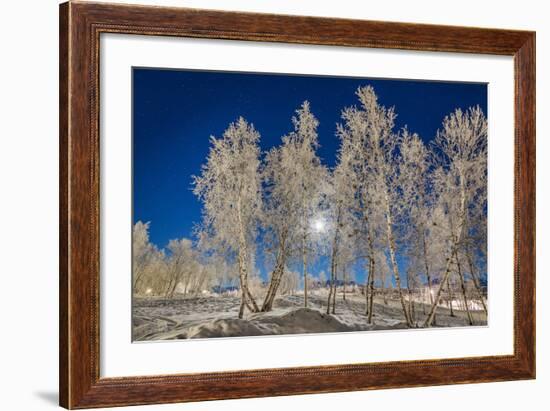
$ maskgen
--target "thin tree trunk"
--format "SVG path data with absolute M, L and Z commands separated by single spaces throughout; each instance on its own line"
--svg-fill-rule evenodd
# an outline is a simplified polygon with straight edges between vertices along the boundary
M 415 320 L 414 311 L 414 303 L 412 300 L 411 282 L 412 278 L 409 270 L 408 269 L 407 274 L 407 282 L 408 302 L 408 309 L 411 321 L 414 325 Z
M 370 263 L 369 274 L 369 295 L 370 293 L 368 312 L 368 324 L 372 324 L 374 296 L 374 290 L 375 268 L 375 260 L 371 259 Z
M 138 269 L 136 273 L 135 272 L 135 277 L 133 285 L 133 293 L 136 294 L 137 294 L 138 288 L 138 286 L 142 279 L 143 275 L 145 272 L 145 270 L 143 269 Z
M 467 254 L 467 258 L 472 278 L 477 291 L 478 291 L 479 297 L 486 315 L 488 314 L 488 310 L 487 307 L 483 293 L 481 289 L 481 286 L 476 274 L 471 256 L 468 252 Z
M 330 311 L 332 300 L 333 289 L 334 283 L 334 269 L 333 267 L 334 263 L 331 263 L 331 275 L 330 280 L 328 297 L 327 302 L 327 309 L 326 313 L 330 315 Z
M 259 310 L 257 304 L 248 287 L 248 271 L 246 267 L 246 262 L 247 260 L 246 255 L 246 251 L 240 249 L 239 254 L 239 273 L 241 285 L 243 299 L 246 305 L 250 304 L 252 307 L 252 312 L 258 312 Z
M 369 291 L 370 281 L 370 277 L 372 274 L 370 259 L 369 260 L 369 273 L 365 279 L 365 285 L 364 289 L 365 293 L 365 315 L 369 315 Z
M 166 296 L 169 298 L 173 298 L 174 293 L 178 283 L 180 279 L 179 268 L 181 260 L 181 257 L 182 256 L 178 255 L 175 260 L 173 268 L 170 271 L 170 277 L 169 284 L 166 292 Z
M 334 274 L 335 286 L 334 291 L 332 295 L 333 300 L 332 301 L 332 314 L 335 314 L 336 301 L 337 289 L 337 283 L 338 263 L 336 259 L 335 264 Z
M 430 311 L 422 327 L 430 327 L 435 316 L 436 311 L 442 294 L 443 288 L 448 279 L 450 272 L 452 259 L 450 257 L 447 261 L 446 268 L 438 289 L 437 293 L 432 304 Z
M 434 302 L 434 298 L 432 290 L 432 282 L 431 275 L 429 267 L 427 252 L 427 248 L 426 235 L 424 227 L 423 226 L 422 231 L 423 254 L 425 271 L 427 282 L 429 294 L 429 301 L 432 306 Z M 436 325 L 436 316 L 434 313 L 433 324 Z M 425 315 L 425 307 L 423 304 L 423 312 Z
M 250 312 L 254 312 L 254 309 L 253 308 L 250 304 L 248 300 L 249 299 L 245 299 L 244 301 L 244 305 Z
M 369 273 L 367 280 L 365 289 L 366 299 L 366 314 L 368 317 L 368 323 L 371 324 L 373 315 L 374 288 L 375 274 L 375 263 L 374 240 L 374 234 L 368 218 L 368 212 L 365 217 L 365 222 L 367 225 L 367 241 L 368 245 Z
M 302 259 L 303 267 L 304 289 L 304 305 L 307 309 L 308 305 L 308 296 L 307 265 L 307 253 L 306 248 L 307 246 L 306 241 L 307 237 L 304 233 L 302 240 Z
M 473 325 L 474 323 L 469 307 L 466 293 L 466 289 L 464 276 L 463 274 L 458 256 L 458 253 L 455 249 L 455 258 L 457 266 L 461 287 L 464 303 L 469 323 L 469 325 Z
M 454 295 L 451 287 L 450 280 L 450 275 L 447 279 L 446 286 L 447 284 L 447 289 L 449 298 L 449 302 L 450 316 L 452 317 L 456 316 L 454 314 L 454 306 L 453 308 L 454 302 Z
M 335 281 L 336 259 L 336 249 L 333 243 L 333 247 L 331 259 L 331 271 L 330 284 L 328 297 L 327 304 L 327 314 L 330 314 L 332 301 L 332 297 L 335 292 Z
M 243 305 L 251 305 L 252 311 L 255 312 L 259 311 L 257 304 L 248 287 L 248 273 L 247 266 L 248 258 L 246 249 L 247 249 L 245 234 L 244 228 L 241 215 L 241 202 L 240 197 L 237 206 L 239 229 L 239 249 L 238 254 L 239 276 L 240 280 L 242 301 Z M 244 307 L 241 308 L 243 309 L 239 311 L 239 318 L 242 318 Z
M 284 231 L 280 242 L 276 265 L 271 276 L 271 279 L 267 294 L 264 299 L 261 310 L 263 312 L 271 311 L 279 287 L 285 270 L 286 256 L 286 231 Z
M 277 265 L 275 270 L 273 271 L 271 280 L 269 288 L 262 305 L 261 312 L 267 312 L 272 310 L 273 303 L 275 299 L 281 280 L 284 274 L 284 265 Z
M 424 291 L 424 295 L 422 297 L 422 314 L 425 315 L 426 315 L 426 294 Z
M 344 264 L 343 271 L 343 299 L 345 302 L 346 298 L 346 269 Z
M 274 280 L 270 286 L 271 290 L 271 294 L 268 303 L 268 307 L 270 311 L 274 301 L 283 276 L 284 276 L 285 270 L 287 252 L 286 243 L 288 231 L 288 228 L 285 228 L 282 233 L 279 248 L 277 259 L 277 263 L 275 272 L 272 276 L 272 280 Z
M 410 313 L 408 312 L 403 293 L 401 287 L 401 282 L 400 277 L 399 270 L 396 259 L 396 250 L 395 241 L 393 235 L 392 223 L 392 218 L 387 191 L 385 194 L 386 228 L 388 246 L 390 253 L 390 257 L 394 279 L 399 296 L 402 308 L 406 322 L 409 327 L 413 326 L 410 316 Z
M 364 289 L 365 295 L 365 315 L 368 316 L 370 311 L 369 299 L 370 291 L 370 281 L 372 274 L 372 268 L 371 259 L 369 259 L 368 275 L 366 278 Z
M 166 298 L 169 298 L 171 287 L 172 289 L 172 278 L 170 277 L 168 284 L 165 289 L 164 294 Z
M 243 318 L 245 303 L 244 295 L 243 294 L 241 290 L 241 301 L 238 316 L 239 319 L 241 319 Z
M 461 198 L 459 215 L 460 221 L 456 234 L 452 230 L 452 235 L 453 245 L 447 261 L 447 266 L 443 277 L 439 287 L 437 295 L 432 305 L 429 315 L 424 324 L 425 328 L 431 326 L 440 299 L 443 286 L 446 281 L 448 281 L 453 254 L 456 253 L 458 245 L 462 236 L 463 227 L 465 223 L 466 209 L 466 195 L 464 182 L 464 178 L 461 174 L 460 176 Z
M 334 232 L 334 236 L 332 241 L 331 260 L 331 276 L 329 293 L 327 303 L 327 314 L 330 314 L 331 306 L 331 299 L 336 293 L 336 286 L 335 282 L 336 278 L 337 263 L 338 251 L 339 238 L 340 222 L 341 210 L 339 205 L 337 209 L 336 223 Z M 335 309 L 333 306 L 333 314 Z

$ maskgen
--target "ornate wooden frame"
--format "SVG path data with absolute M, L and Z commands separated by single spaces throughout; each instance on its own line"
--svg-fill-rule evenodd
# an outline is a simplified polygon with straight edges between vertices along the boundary
M 69 408 L 84 408 L 329 392 L 526 379 L 535 378 L 535 32 L 366 21 L 211 11 L 191 9 L 70 2 L 60 5 L 60 352 L 60 405 Z M 99 367 L 99 114 L 99 61 L 100 33 L 112 33 L 245 40 L 447 52 L 481 53 L 513 56 L 515 64 L 515 247 L 514 355 L 504 356 L 310 367 L 171 375 L 148 377 L 100 378 Z

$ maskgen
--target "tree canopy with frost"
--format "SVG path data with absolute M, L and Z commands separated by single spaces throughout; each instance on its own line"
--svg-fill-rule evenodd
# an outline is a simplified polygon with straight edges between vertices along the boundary
M 266 157 L 266 164 L 264 172 L 267 189 L 266 211 L 264 215 L 264 221 L 270 232 L 269 237 L 271 248 L 275 250 L 275 267 L 272 273 L 270 285 L 261 311 L 270 311 L 272 306 L 288 258 L 300 258 L 304 285 L 304 306 L 308 306 L 308 257 L 312 254 L 315 237 L 311 234 L 315 229 L 314 222 L 318 220 L 325 192 L 328 170 L 321 162 L 316 152 L 319 146 L 317 133 L 318 121 L 311 112 L 309 102 L 305 101 L 292 119 L 294 130 L 283 138 L 281 146 L 271 149 Z
M 211 137 L 211 148 L 200 176 L 194 176 L 194 192 L 203 203 L 203 228 L 220 244 L 235 254 L 238 265 L 242 302 L 238 317 L 242 317 L 245 305 L 252 312 L 260 311 L 256 302 L 248 287 L 248 269 L 254 246 L 257 233 L 257 223 L 262 207 L 260 168 L 260 151 L 258 143 L 260 135 L 251 124 L 241 117 L 227 128 L 221 138 Z
M 451 270 L 453 262 L 458 263 L 458 251 L 468 234 L 467 225 L 470 216 L 480 209 L 474 205 L 480 201 L 486 199 L 487 151 L 487 136 L 488 128 L 487 121 L 482 111 L 478 106 L 464 111 L 458 109 L 443 120 L 442 128 L 437 133 L 433 147 L 433 157 L 434 165 L 439 167 L 435 176 L 440 207 L 445 218 L 444 222 L 446 226 L 444 232 L 447 262 L 438 290 L 428 316 L 425 321 L 424 326 L 431 326 L 442 293 L 443 285 L 447 283 Z M 462 284 L 462 290 L 465 298 L 464 278 L 462 272 L 458 274 Z

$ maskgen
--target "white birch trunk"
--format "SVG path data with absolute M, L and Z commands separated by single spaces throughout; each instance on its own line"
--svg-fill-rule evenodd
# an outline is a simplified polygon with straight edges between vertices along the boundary
M 396 259 L 396 250 L 394 236 L 393 238 L 392 219 L 388 195 L 386 191 L 384 198 L 385 200 L 386 228 L 388 246 L 390 254 L 390 259 L 392 266 L 392 270 L 397 289 L 405 319 L 409 327 L 414 327 L 410 317 L 410 313 L 408 312 L 401 286 L 399 270 Z

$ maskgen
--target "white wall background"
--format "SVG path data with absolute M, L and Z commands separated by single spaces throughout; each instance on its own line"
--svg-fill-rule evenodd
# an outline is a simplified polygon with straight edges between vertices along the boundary
M 32 410 L 55 409 L 57 405 L 58 263 L 57 253 L 58 235 L 58 151 L 57 138 L 58 116 L 57 80 L 58 32 L 58 0 L 28 0 L 2 3 L 0 85 L 0 252 L 0 408 L 8 410 Z M 543 159 L 550 152 L 548 135 L 550 130 L 544 114 L 550 112 L 549 82 L 550 62 L 550 12 L 546 10 L 546 2 L 534 0 L 487 2 L 468 0 L 458 2 L 390 0 L 376 3 L 347 0 L 328 1 L 312 0 L 173 0 L 151 1 L 133 0 L 134 3 L 181 5 L 204 8 L 431 23 L 537 30 L 537 50 L 538 208 L 537 252 L 538 256 L 537 307 L 538 379 L 531 381 L 423 388 L 226 401 L 179 405 L 149 406 L 150 410 L 271 410 L 309 408 L 321 410 L 347 409 L 351 410 L 378 409 L 437 410 L 520 409 L 547 410 L 546 390 L 550 389 L 550 323 L 546 314 L 550 311 L 550 305 L 543 292 L 550 289 L 548 250 L 550 246 L 550 221 L 544 210 L 550 208 L 550 162 Z

